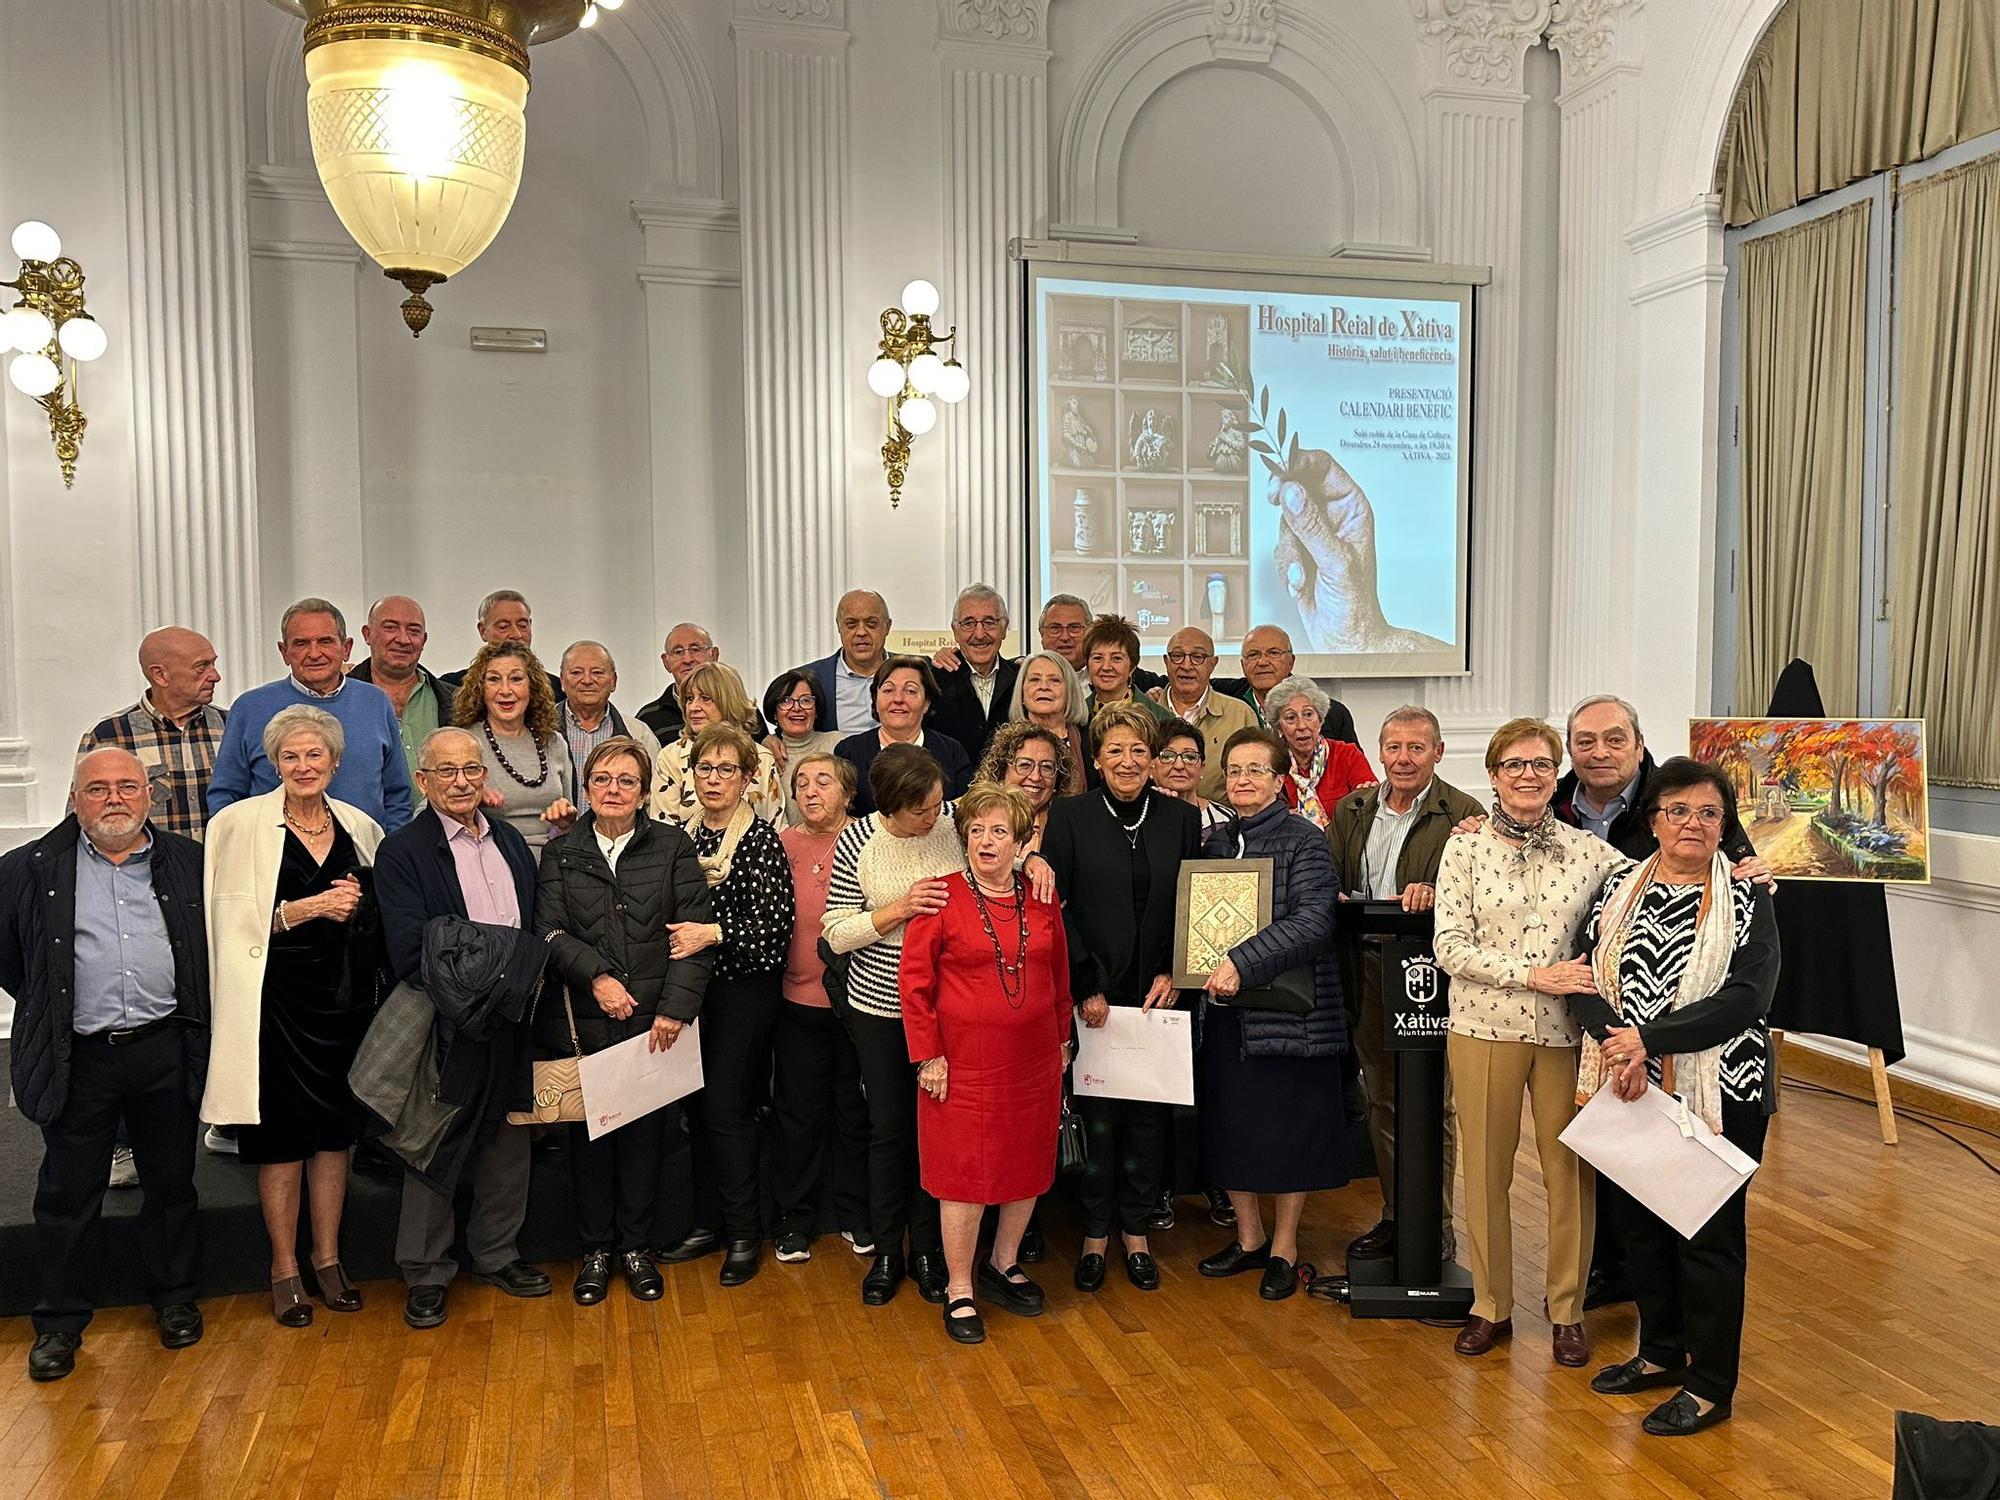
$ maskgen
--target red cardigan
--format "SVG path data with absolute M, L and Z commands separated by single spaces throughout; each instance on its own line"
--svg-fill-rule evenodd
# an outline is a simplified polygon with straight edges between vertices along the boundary
M 1357 788 L 1376 783 L 1379 779 L 1361 749 L 1348 741 L 1322 740 L 1328 749 L 1326 767 L 1314 794 L 1329 826 L 1332 821 L 1335 808 L 1341 799 Z M 1299 777 L 1295 770 L 1286 774 L 1283 785 L 1288 805 L 1296 812 L 1299 806 Z

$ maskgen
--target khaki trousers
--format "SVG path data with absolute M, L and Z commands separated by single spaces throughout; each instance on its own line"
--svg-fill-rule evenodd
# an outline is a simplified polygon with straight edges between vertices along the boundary
M 1582 1322 L 1582 1298 L 1594 1235 L 1594 1182 L 1591 1168 L 1560 1142 L 1559 1135 L 1576 1113 L 1578 1048 L 1472 1038 L 1453 1032 L 1448 1039 L 1448 1062 L 1456 1097 L 1475 1297 L 1471 1315 L 1497 1322 L 1510 1317 L 1514 1305 L 1511 1195 L 1524 1089 L 1529 1099 L 1549 1212 L 1546 1284 L 1550 1321 L 1556 1325 Z
M 1366 1109 L 1366 1123 L 1378 1171 L 1385 1219 L 1396 1220 L 1396 1093 L 1395 1054 L 1385 1046 L 1382 983 L 1382 944 L 1364 938 L 1360 944 L 1362 977 L 1359 1012 L 1354 1031 L 1355 1049 L 1361 1072 Z M 1448 1068 L 1443 1083 L 1442 1224 L 1446 1237 L 1451 1236 L 1456 1145 L 1455 1110 L 1451 1076 Z

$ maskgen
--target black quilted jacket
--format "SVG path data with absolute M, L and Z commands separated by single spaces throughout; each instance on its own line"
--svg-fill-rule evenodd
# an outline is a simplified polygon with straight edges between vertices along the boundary
M 73 814 L 35 843 L 20 847 L 0 858 L 0 987 L 15 1000 L 11 1047 L 11 1083 L 22 1114 L 34 1124 L 51 1124 L 62 1112 L 68 1096 L 74 1011 L 75 878 L 80 827 Z M 191 1104 L 200 1104 L 209 1053 L 209 973 L 203 906 L 201 845 L 150 823 L 154 896 L 161 908 L 175 961 L 176 1016 L 184 1022 L 184 1084 Z
M 717 955 L 713 947 L 684 960 L 669 957 L 668 922 L 714 920 L 710 894 L 691 839 L 678 825 L 640 816 L 633 838 L 621 853 L 615 876 L 597 843 L 593 817 L 587 813 L 566 833 L 544 847 L 538 875 L 535 920 L 536 932 L 549 936 L 548 974 L 568 990 L 582 1052 L 589 1054 L 646 1031 L 659 1014 L 685 1022 L 697 1016 Z M 567 1054 L 571 1046 L 558 991 L 552 985 L 537 1004 L 534 1043 L 542 1055 Z M 633 1014 L 621 1022 L 606 1016 L 592 995 L 592 980 L 607 973 L 618 978 L 637 1002 Z

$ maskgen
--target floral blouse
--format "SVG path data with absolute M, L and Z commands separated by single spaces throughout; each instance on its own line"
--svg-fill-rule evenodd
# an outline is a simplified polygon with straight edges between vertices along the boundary
M 1527 987 L 1531 970 L 1578 956 L 1582 930 L 1607 875 L 1631 863 L 1622 853 L 1584 830 L 1556 825 L 1560 859 L 1547 851 L 1513 847 L 1486 826 L 1474 834 L 1453 836 L 1447 841 L 1436 885 L 1434 942 L 1438 963 L 1450 976 L 1450 1030 L 1470 1038 L 1575 1047 L 1582 1035 L 1564 997 L 1542 994 Z
M 672 820 L 685 824 L 701 813 L 690 759 L 692 740 L 683 736 L 663 746 L 655 766 L 649 809 L 655 820 Z M 778 829 L 785 826 L 784 797 L 775 761 L 768 748 L 758 745 L 757 764 L 744 795 L 756 817 Z

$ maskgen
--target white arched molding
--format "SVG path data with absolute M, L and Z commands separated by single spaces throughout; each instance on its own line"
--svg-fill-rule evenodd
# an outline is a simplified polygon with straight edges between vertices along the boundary
M 1716 166 L 1729 114 L 1749 61 L 1763 35 L 1788 0 L 1713 0 L 1654 150 L 1646 153 L 1656 173 L 1650 197 L 1651 217 L 1682 211 L 1714 190 Z
M 944 306 L 959 325 L 971 392 L 944 427 L 948 557 L 956 570 L 951 589 L 979 579 L 998 587 L 1019 607 L 1025 600 L 1026 571 L 1022 548 L 1026 510 L 1026 463 L 1020 440 L 1026 421 L 1018 372 L 1024 359 L 1021 271 L 1008 257 L 1009 239 L 1040 236 L 1047 218 L 1048 111 L 1046 26 L 1049 0 L 939 0 L 938 57 L 945 147 L 943 219 L 945 244 Z
M 287 23 L 274 41 L 266 69 L 263 160 L 267 165 L 292 168 L 311 167 L 313 160 L 307 123 L 306 102 L 308 87 L 303 58 L 302 28 Z
M 1161 87 L 1187 72 L 1213 65 L 1248 67 L 1272 77 L 1290 89 L 1318 118 L 1342 170 L 1341 201 L 1350 206 L 1346 240 L 1353 251 L 1404 250 L 1424 244 L 1417 154 L 1394 90 L 1370 63 L 1362 40 L 1335 27 L 1321 13 L 1275 0 L 1183 0 L 1152 11 L 1110 42 L 1084 71 L 1064 122 L 1058 159 L 1058 217 L 1061 224 L 1111 229 L 1118 224 L 1119 182 L 1128 137 L 1141 108 Z
M 610 52 L 634 91 L 646 132 L 646 160 L 654 166 L 646 192 L 711 201 L 724 197 L 721 123 L 713 84 L 699 51 L 679 17 L 664 5 L 635 4 L 606 15 L 602 22 L 586 34 Z

